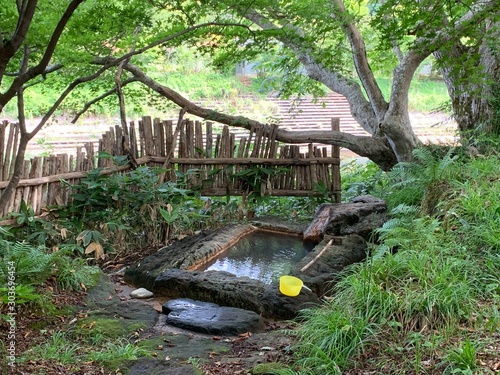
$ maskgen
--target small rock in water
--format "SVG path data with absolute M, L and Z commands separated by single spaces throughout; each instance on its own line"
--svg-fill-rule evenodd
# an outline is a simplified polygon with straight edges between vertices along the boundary
M 132 298 L 141 299 L 149 298 L 153 296 L 153 293 L 150 291 L 144 288 L 140 288 L 131 292 L 130 295 Z

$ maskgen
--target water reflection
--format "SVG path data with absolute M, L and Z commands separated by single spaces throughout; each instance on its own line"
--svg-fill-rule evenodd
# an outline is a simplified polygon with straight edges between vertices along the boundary
M 268 283 L 278 280 L 280 276 L 289 273 L 293 265 L 299 262 L 314 246 L 314 244 L 308 243 L 304 243 L 299 236 L 295 236 L 257 230 L 246 235 L 240 239 L 237 243 L 222 254 L 217 258 L 199 268 L 201 271 L 210 270 L 225 271 L 230 272 L 238 276 L 247 276 Z

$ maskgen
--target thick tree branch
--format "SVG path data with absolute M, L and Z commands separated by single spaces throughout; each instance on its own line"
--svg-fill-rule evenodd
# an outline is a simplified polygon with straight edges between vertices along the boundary
M 298 132 L 279 129 L 277 133 L 276 140 L 291 143 L 304 143 L 315 142 L 332 145 L 338 145 L 349 149 L 361 156 L 365 156 L 371 159 L 382 168 L 388 170 L 395 164 L 396 159 L 387 141 L 383 138 L 361 137 L 346 133 L 331 131 L 312 131 Z M 146 75 L 141 69 L 131 63 L 124 65 L 124 68 L 134 75 L 139 81 L 169 100 L 176 104 L 188 113 L 209 120 L 237 127 L 241 127 L 249 130 L 259 128 L 264 128 L 264 133 L 269 134 L 271 130 L 270 126 L 242 116 L 232 116 L 199 106 L 193 103 L 175 91 L 167 87 L 162 85 Z
M 432 30 L 432 32 L 420 37 L 415 41 L 412 49 L 427 56 L 436 51 L 444 45 L 446 44 L 460 39 L 468 29 L 480 23 L 493 14 L 497 13 L 500 9 L 500 2 L 497 0 L 478 0 L 471 6 L 469 11 L 465 14 L 457 21 L 439 30 Z
M 25 39 L 27 33 L 32 21 L 33 16 L 37 6 L 38 0 L 28 0 L 24 7 L 18 7 L 19 15 L 17 26 L 15 31 L 11 38 L 5 43 L 0 39 L 0 85 L 4 74 L 8 63 L 21 46 Z M 2 107 L 0 102 L 0 112 Z
M 350 43 L 353 54 L 353 59 L 355 68 L 363 86 L 369 98 L 374 111 L 376 114 L 380 123 L 388 107 L 388 103 L 385 100 L 379 86 L 378 85 L 368 62 L 365 44 L 362 36 L 356 25 L 352 21 L 348 21 L 348 13 L 342 0 L 334 0 L 333 2 L 337 9 L 338 13 L 333 15 L 334 18 L 339 19 L 346 35 Z
M 86 0 L 73 0 L 68 6 L 60 19 L 53 32 L 42 57 L 38 64 L 16 78 L 4 94 L 0 94 L 0 111 L 2 111 L 4 106 L 12 99 L 23 85 L 31 79 L 42 74 L 46 69 L 54 52 L 58 42 L 66 25 L 79 5 Z
M 344 96 L 348 100 L 352 115 L 365 131 L 374 134 L 379 121 L 370 102 L 366 99 L 360 86 L 357 82 L 338 73 L 329 69 L 323 64 L 315 58 L 313 52 L 299 45 L 296 40 L 289 37 L 289 34 L 283 34 L 275 37 L 281 42 L 296 53 L 298 59 L 307 71 L 309 77 L 317 81 L 322 83 L 331 90 Z M 275 30 L 280 29 L 261 14 L 251 8 L 243 15 L 248 19 L 260 27 L 264 30 Z M 301 34 L 301 31 L 294 29 L 297 33 Z

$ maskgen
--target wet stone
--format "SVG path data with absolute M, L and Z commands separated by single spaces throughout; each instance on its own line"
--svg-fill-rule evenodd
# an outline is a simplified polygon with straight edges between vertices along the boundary
M 150 291 L 144 288 L 138 288 L 130 293 L 130 296 L 133 298 L 140 299 L 144 299 L 149 298 L 153 296 L 153 293 Z
M 167 323 L 177 327 L 198 332 L 215 335 L 236 335 L 247 332 L 254 332 L 259 330 L 263 327 L 263 322 L 260 316 L 254 312 L 247 310 L 231 307 L 220 306 L 214 303 L 197 301 L 186 298 L 181 298 L 168 301 L 162 307 L 163 314 L 167 314 Z

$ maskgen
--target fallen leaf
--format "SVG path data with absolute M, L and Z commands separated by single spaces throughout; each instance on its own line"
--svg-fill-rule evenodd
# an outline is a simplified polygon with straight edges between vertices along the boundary
M 98 259 L 103 259 L 103 261 L 105 257 L 104 250 L 101 244 L 100 244 L 96 242 L 92 242 L 87 246 L 85 250 L 85 254 L 88 254 L 95 253 L 95 258 Z

